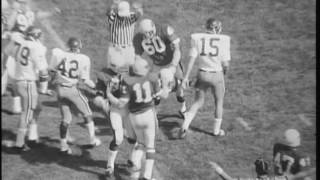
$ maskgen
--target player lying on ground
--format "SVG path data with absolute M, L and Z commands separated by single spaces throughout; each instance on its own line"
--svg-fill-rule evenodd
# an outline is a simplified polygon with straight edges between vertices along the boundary
M 130 98 L 129 103 L 129 118 L 134 131 L 128 131 L 128 136 L 133 138 L 132 139 L 137 139 L 137 143 L 131 154 L 132 158 L 133 165 L 132 169 L 131 179 L 137 179 L 141 176 L 143 180 L 147 180 L 152 179 L 152 172 L 154 164 L 155 150 L 155 144 L 156 134 L 158 127 L 158 123 L 155 108 L 155 104 L 159 104 L 160 100 L 156 95 L 160 89 L 160 85 L 157 76 L 150 76 L 149 72 L 150 68 L 147 61 L 141 58 L 137 57 L 134 65 L 133 66 L 133 74 L 125 79 L 126 84 L 128 88 L 129 98 Z M 146 159 L 144 165 L 142 166 L 142 159 L 145 152 Z M 144 168 L 144 172 L 141 172 L 142 167 Z
M 26 32 L 26 36 L 20 33 L 11 33 L 11 40 L 8 46 L 6 47 L 5 52 L 8 56 L 12 56 L 17 61 L 16 66 L 14 73 L 14 77 L 18 93 L 21 98 L 22 98 L 23 106 L 21 117 L 19 122 L 17 135 L 16 138 L 16 143 L 14 148 L 19 152 L 25 151 L 29 149 L 25 142 L 25 135 L 29 129 L 28 139 L 34 142 L 31 144 L 35 145 L 38 141 L 38 136 L 37 125 L 36 121 L 38 117 L 40 110 L 38 102 L 38 92 L 36 83 L 38 74 L 39 71 L 39 76 L 40 88 L 39 92 L 43 94 L 52 94 L 47 90 L 48 80 L 48 67 L 45 54 L 46 54 L 46 47 L 42 45 L 39 39 L 42 33 L 40 29 L 30 26 Z
M 95 129 L 94 122 L 92 118 L 92 112 L 89 106 L 87 98 L 84 96 L 78 88 L 79 83 L 83 83 L 91 88 L 95 88 L 95 84 L 93 82 L 90 78 L 90 69 L 91 63 L 89 57 L 81 53 L 80 50 L 82 46 L 80 39 L 70 37 L 67 43 L 68 48 L 69 46 L 69 51 L 64 51 L 60 49 L 56 48 L 52 50 L 52 56 L 49 67 L 51 72 L 54 74 L 52 83 L 56 86 L 56 90 L 58 98 L 59 106 L 61 110 L 62 116 L 62 120 L 60 126 L 61 152 L 68 154 L 72 153 L 71 149 L 67 143 L 67 136 L 68 128 L 72 120 L 72 115 L 70 109 L 71 105 L 75 105 L 84 118 L 89 134 L 90 145 L 97 146 L 101 144 L 101 141 L 95 135 Z
M 220 136 L 225 134 L 221 127 L 223 112 L 223 103 L 225 91 L 225 87 L 224 76 L 229 65 L 230 57 L 230 37 L 226 35 L 220 34 L 222 29 L 220 21 L 211 18 L 206 21 L 206 32 L 202 33 L 195 33 L 191 35 L 191 41 L 190 58 L 187 71 L 182 83 L 183 87 L 186 88 L 189 84 L 189 77 L 196 59 L 198 59 L 198 65 L 197 80 L 195 86 L 196 88 L 195 101 L 187 112 L 184 113 L 184 121 L 180 130 L 180 138 L 184 138 L 191 123 L 199 109 L 203 106 L 205 99 L 205 92 L 209 89 L 214 97 L 214 103 L 215 107 L 214 116 L 213 135 Z
M 162 97 L 167 98 L 169 93 L 173 90 L 170 84 L 174 84 L 175 78 L 179 80 L 180 84 L 183 77 L 183 70 L 182 65 L 180 61 L 181 57 L 180 42 L 180 38 L 176 34 L 172 26 L 155 24 L 152 20 L 148 19 L 142 19 L 139 25 L 139 32 L 135 35 L 134 39 L 134 43 L 136 54 L 141 56 L 149 62 L 150 66 L 150 72 L 159 76 L 162 82 L 162 86 L 163 92 Z M 186 111 L 186 106 L 184 98 L 183 89 L 179 87 L 175 89 L 178 102 L 183 103 L 179 112 L 182 113 Z
M 301 154 L 300 149 L 301 141 L 300 137 L 300 133 L 295 129 L 289 129 L 284 132 L 284 137 L 282 138 L 282 142 L 274 144 L 273 150 L 273 154 L 274 176 L 272 177 L 270 176 L 268 163 L 262 159 L 258 158 L 255 162 L 257 178 L 233 178 L 224 171 L 217 163 L 211 162 L 210 163 L 221 178 L 225 180 L 242 179 L 246 179 L 281 180 L 295 180 L 302 179 L 306 180 L 308 179 L 310 180 L 310 176 L 315 173 L 315 168 L 311 168 L 310 158 L 306 156 Z

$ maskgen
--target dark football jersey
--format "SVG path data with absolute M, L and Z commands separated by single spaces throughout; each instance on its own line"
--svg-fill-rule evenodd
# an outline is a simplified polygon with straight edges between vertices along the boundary
M 128 95 L 127 87 L 123 80 L 123 75 L 116 74 L 108 69 L 107 68 L 104 72 L 100 72 L 98 75 L 96 86 L 97 91 L 97 95 L 100 95 L 106 98 L 106 92 L 108 83 L 110 83 L 111 82 L 111 93 L 117 98 L 124 97 Z M 113 81 L 117 81 L 116 82 L 112 82 Z
M 299 151 L 299 147 L 294 148 L 283 144 L 277 143 L 276 143 L 273 148 L 273 157 L 274 161 L 275 169 L 274 168 L 275 175 L 282 175 L 286 172 L 290 172 L 292 174 L 296 174 L 303 170 L 306 167 L 310 165 L 310 159 L 307 157 L 302 155 Z
M 174 49 L 173 44 L 174 41 L 179 41 L 179 39 L 174 32 L 174 29 L 170 26 L 164 26 L 156 25 L 156 34 L 153 38 L 149 39 L 145 38 L 143 34 L 141 33 L 137 33 L 134 37 L 133 41 L 135 49 L 136 54 L 141 55 L 145 52 L 152 60 L 155 65 L 161 66 L 165 66 L 171 63 L 172 61 Z
M 129 103 L 129 111 L 132 113 L 140 113 L 144 112 L 149 109 L 154 107 L 154 102 L 153 97 L 158 90 L 160 89 L 158 81 L 156 79 L 149 76 L 142 77 L 140 76 L 130 76 L 132 77 L 125 78 L 125 83 L 127 84 L 130 98 Z

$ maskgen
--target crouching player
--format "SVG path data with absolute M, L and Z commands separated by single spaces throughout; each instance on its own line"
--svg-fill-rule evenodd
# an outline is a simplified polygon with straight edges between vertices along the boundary
M 140 172 L 143 154 L 146 153 L 146 159 L 144 167 L 144 171 L 142 175 L 142 179 L 152 179 L 152 171 L 154 163 L 155 147 L 155 142 L 156 132 L 158 127 L 156 113 L 154 105 L 160 103 L 158 98 L 154 103 L 154 98 L 157 92 L 160 88 L 157 80 L 152 80 L 152 77 L 148 75 L 150 68 L 146 60 L 140 58 L 136 58 L 135 64 L 133 66 L 133 75 L 124 80 L 127 84 L 130 98 L 129 103 L 129 116 L 134 132 L 131 136 L 135 137 L 137 141 L 136 145 L 132 152 L 132 160 L 133 164 L 132 173 L 132 179 L 138 179 L 140 175 Z
M 39 72 L 40 90 L 39 92 L 45 94 L 50 94 L 47 89 L 48 81 L 48 67 L 45 55 L 46 53 L 46 47 L 44 46 L 38 41 L 42 33 L 40 29 L 30 26 L 26 31 L 26 37 L 22 34 L 18 34 L 12 35 L 11 40 L 5 51 L 6 54 L 15 58 L 16 62 L 15 72 L 14 77 L 18 93 L 22 100 L 22 110 L 21 117 L 19 122 L 17 135 L 16 138 L 15 150 L 19 153 L 25 151 L 29 149 L 25 142 L 25 138 L 27 130 L 29 124 L 29 135 L 28 133 L 29 140 L 31 140 L 33 145 L 38 142 L 38 136 L 37 125 L 36 120 L 38 116 L 40 111 L 40 107 L 38 105 L 38 95 L 36 81 L 38 76 L 37 72 Z
M 62 121 L 60 127 L 61 148 L 61 152 L 68 154 L 71 154 L 72 152 L 67 142 L 67 134 L 68 128 L 72 120 L 72 115 L 70 109 L 70 105 L 75 105 L 80 112 L 83 116 L 86 123 L 87 127 L 89 133 L 90 145 L 97 146 L 101 144 L 101 141 L 95 135 L 95 128 L 94 123 L 92 117 L 92 112 L 89 106 L 87 98 L 84 96 L 78 88 L 79 83 L 83 83 L 91 88 L 95 88 L 95 84 L 91 81 L 90 76 L 90 65 L 91 63 L 89 57 L 85 55 L 80 53 L 82 46 L 80 39 L 72 37 L 67 41 L 67 46 L 69 47 L 69 51 L 64 51 L 60 49 L 56 48 L 52 50 L 52 57 L 49 68 L 54 74 L 53 82 L 56 86 L 56 90 L 58 97 L 59 105 L 61 110 L 62 116 Z

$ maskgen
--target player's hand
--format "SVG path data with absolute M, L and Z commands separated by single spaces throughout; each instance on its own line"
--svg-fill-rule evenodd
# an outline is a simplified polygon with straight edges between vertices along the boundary
M 53 96 L 54 94 L 53 90 L 48 89 L 44 92 L 41 92 L 41 91 L 38 93 L 49 96 Z
M 185 89 L 189 87 L 189 80 L 185 78 L 184 78 L 181 83 L 182 88 Z

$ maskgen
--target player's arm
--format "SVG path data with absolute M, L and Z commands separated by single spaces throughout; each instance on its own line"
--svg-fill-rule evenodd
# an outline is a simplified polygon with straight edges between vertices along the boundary
M 143 15 L 143 7 L 141 2 L 135 1 L 137 2 L 133 2 L 132 4 L 132 8 L 134 13 L 135 22 L 136 21 Z
M 115 97 L 112 93 L 111 90 L 114 85 L 112 81 L 112 79 L 109 83 L 108 81 L 106 92 L 107 99 L 109 100 L 110 104 L 111 104 L 119 108 L 125 107 L 124 106 L 129 102 L 129 98 L 127 93 L 124 94 L 120 93 L 122 94 L 120 98 Z M 121 86 L 120 88 L 122 88 Z
M 176 35 L 173 28 L 170 26 L 168 26 L 167 29 L 167 33 L 169 36 L 169 40 L 170 38 L 173 49 L 173 56 L 171 64 L 172 70 L 173 68 L 173 73 L 175 73 L 177 67 L 180 61 L 181 57 L 180 42 L 180 38 L 176 36 Z
M 87 59 L 86 63 L 87 62 L 84 66 L 82 72 L 81 70 L 81 74 L 80 77 L 84 84 L 85 84 L 89 87 L 93 89 L 93 87 L 94 89 L 96 85 L 90 78 L 90 71 L 91 63 L 89 58 L 87 58 Z
M 48 66 L 47 60 L 45 55 L 46 53 L 46 49 L 44 46 L 42 49 L 38 48 L 37 53 L 36 53 L 34 58 L 32 58 L 36 67 L 39 71 L 39 93 L 44 94 L 52 95 L 52 92 L 48 90 L 48 83 L 49 79 Z
M 230 62 L 231 58 L 230 51 L 230 38 L 231 37 L 227 36 L 224 38 L 223 53 L 223 58 L 222 63 L 223 73 L 226 74 L 229 69 Z
M 107 23 L 113 23 L 116 16 L 117 10 L 117 6 L 120 1 L 121 0 L 113 0 L 113 1 L 112 5 L 108 8 L 106 15 L 108 19 L 107 18 Z
M 193 67 L 196 59 L 198 55 L 198 51 L 196 47 L 196 41 L 192 36 L 191 39 L 191 47 L 189 53 L 189 61 L 186 72 L 185 76 L 182 82 L 182 87 L 185 88 L 188 86 L 189 77 L 191 73 Z

